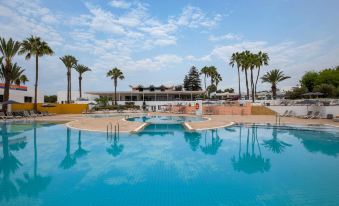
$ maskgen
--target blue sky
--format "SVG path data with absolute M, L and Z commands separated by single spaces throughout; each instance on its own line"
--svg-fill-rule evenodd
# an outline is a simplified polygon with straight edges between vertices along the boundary
M 40 90 L 45 94 L 53 94 L 66 88 L 66 69 L 58 57 L 68 54 L 74 55 L 80 63 L 89 66 L 93 71 L 84 75 L 83 87 L 85 91 L 109 91 L 113 89 L 112 81 L 106 77 L 106 72 L 113 67 L 118 67 L 124 72 L 126 79 L 118 83 L 118 90 L 129 90 L 129 85 L 144 84 L 165 85 L 181 84 L 184 76 L 192 65 L 200 68 L 206 65 L 216 65 L 223 78 L 219 88 L 237 87 L 236 71 L 227 65 L 231 53 L 247 49 L 253 52 L 262 51 L 270 55 L 270 65 L 263 68 L 263 72 L 277 68 L 282 70 L 293 78 L 281 83 L 281 86 L 292 86 L 298 84 L 298 80 L 304 72 L 339 65 L 339 11 L 339 1 L 333 0 L 279 0 L 246 0 L 175 1 L 165 0 L 159 1 L 87 0 L 89 1 L 74 0 L 70 1 L 62 0 L 57 1 L 53 0 L 0 0 L 0 36 L 7 38 L 11 37 L 20 41 L 32 34 L 37 35 L 47 41 L 55 52 L 55 56 L 43 57 L 40 61 Z M 22 55 L 14 59 L 25 69 L 30 81 L 28 85 L 33 86 L 35 68 L 33 60 L 26 61 Z M 74 89 L 78 89 L 77 73 L 73 72 L 72 84 Z M 270 89 L 269 85 L 261 84 L 258 89 Z

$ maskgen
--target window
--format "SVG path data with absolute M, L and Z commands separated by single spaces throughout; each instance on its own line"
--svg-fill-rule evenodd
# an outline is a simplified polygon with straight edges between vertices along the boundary
M 32 103 L 32 97 L 26 96 L 24 98 L 24 102 L 27 103 Z
M 0 95 L 0 102 L 3 102 L 3 95 Z

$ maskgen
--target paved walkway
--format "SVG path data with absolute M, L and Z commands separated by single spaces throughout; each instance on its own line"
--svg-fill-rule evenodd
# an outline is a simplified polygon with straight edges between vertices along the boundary
M 107 124 L 110 131 L 110 129 L 112 124 L 112 130 L 119 125 L 120 132 L 137 132 L 143 129 L 148 124 L 137 122 L 132 122 L 124 120 L 123 116 L 117 116 L 106 118 L 95 118 L 87 117 L 83 115 L 54 115 L 56 116 L 38 117 L 34 119 L 37 121 L 49 121 L 68 122 L 66 125 L 69 127 L 82 130 L 94 131 L 107 132 Z M 224 127 L 229 126 L 235 123 L 247 123 L 270 124 L 276 124 L 276 117 L 269 115 L 243 115 L 245 116 L 237 115 L 205 115 L 206 121 L 185 123 L 186 128 L 190 130 L 204 130 L 214 128 Z M 333 120 L 323 119 L 303 119 L 291 117 L 283 117 L 279 120 L 281 124 L 319 125 L 320 124 L 325 125 L 329 125 L 339 127 L 339 122 L 334 122 Z M 155 113 L 151 113 L 151 115 L 177 115 L 179 114 Z M 189 116 L 188 114 L 183 116 Z

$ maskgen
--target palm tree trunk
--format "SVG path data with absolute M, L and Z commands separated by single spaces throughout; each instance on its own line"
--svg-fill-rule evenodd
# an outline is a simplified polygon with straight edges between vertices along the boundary
M 258 67 L 258 70 L 255 84 L 255 97 L 257 94 L 257 85 L 260 73 L 260 67 Z
M 251 88 L 252 102 L 254 102 L 254 88 L 253 73 L 253 68 L 251 68 Z
M 245 74 L 246 82 L 247 94 L 247 98 L 245 99 L 249 99 L 249 91 L 248 82 L 247 69 L 245 69 Z
M 272 94 L 274 101 L 276 98 L 276 85 L 274 84 L 273 83 L 271 88 L 272 90 Z
M 70 97 L 69 94 L 69 69 L 66 70 L 68 70 L 67 73 L 67 103 L 69 104 L 70 99 L 68 98 Z
M 6 71 L 5 78 L 5 84 L 4 93 L 3 102 L 8 101 L 9 99 L 10 83 L 10 72 L 9 74 L 10 68 L 9 70 L 10 65 L 8 63 L 8 67 L 6 63 L 6 65 L 6 69 L 5 73 Z M 2 104 L 2 108 L 4 112 L 7 112 L 8 106 L 7 104 L 3 105 Z
M 240 80 L 240 69 L 238 66 L 238 87 L 239 95 L 239 99 L 241 99 L 241 93 Z
M 72 82 L 71 77 L 71 70 L 70 68 L 69 77 L 69 95 L 70 103 L 72 101 L 72 97 L 71 92 L 72 94 L 71 84 L 71 80 Z
M 79 76 L 79 95 L 81 99 L 82 97 L 82 89 L 81 84 L 82 78 L 83 77 Z
M 38 55 L 36 55 L 36 75 L 35 84 L 35 88 L 34 103 L 34 111 L 37 112 L 37 96 L 38 80 Z
M 116 97 L 117 97 L 116 93 L 117 83 L 117 79 L 114 79 L 114 101 L 116 106 L 117 104 L 117 102 Z
M 205 90 L 205 92 L 207 87 L 206 84 L 206 74 L 204 76 L 204 80 Z

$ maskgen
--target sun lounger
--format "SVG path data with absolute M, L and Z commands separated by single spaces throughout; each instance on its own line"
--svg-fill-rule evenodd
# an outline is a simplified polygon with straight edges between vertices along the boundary
M 7 116 L 3 113 L 5 112 L 0 112 L 0 119 L 5 120 L 7 119 Z
M 300 118 L 307 119 L 308 119 L 312 117 L 313 113 L 313 111 L 308 111 L 306 115 L 297 116 Z
M 285 117 L 288 113 L 290 111 L 286 110 L 282 115 L 279 116 L 281 117 Z
M 318 111 L 317 111 L 314 113 L 315 114 L 311 116 L 310 119 L 320 119 L 321 117 L 321 113 Z
M 18 115 L 13 115 L 13 113 L 11 112 L 7 112 L 7 117 L 12 118 L 18 119 L 22 117 Z
M 292 110 L 290 110 L 285 117 L 293 117 L 294 115 L 294 111 Z

